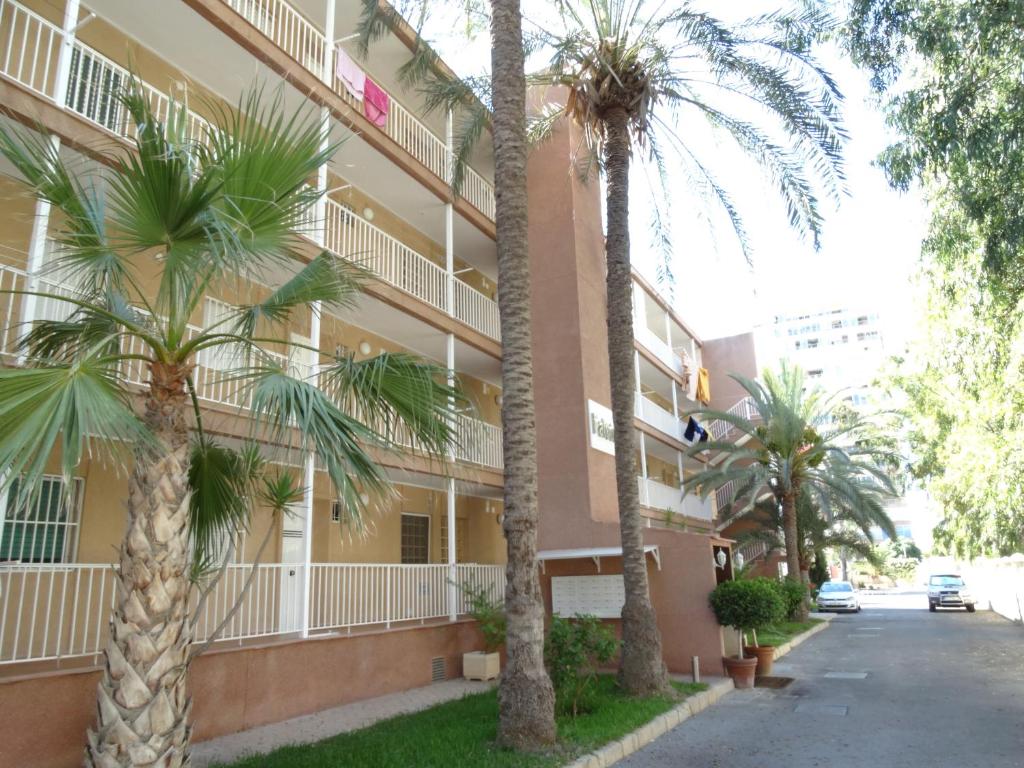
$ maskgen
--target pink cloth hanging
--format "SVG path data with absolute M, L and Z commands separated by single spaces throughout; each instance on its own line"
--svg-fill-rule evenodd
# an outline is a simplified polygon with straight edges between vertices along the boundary
M 364 93 L 364 114 L 373 124 L 380 128 L 386 127 L 389 104 L 389 95 L 369 78 L 366 78 Z
M 366 74 L 354 60 L 339 47 L 335 56 L 334 70 L 345 89 L 361 102 L 366 86 Z

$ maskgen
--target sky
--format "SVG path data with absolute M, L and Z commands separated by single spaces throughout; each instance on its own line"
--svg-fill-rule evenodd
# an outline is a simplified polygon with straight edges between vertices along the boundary
M 713 159 L 714 171 L 735 201 L 752 244 L 753 265 L 748 265 L 722 212 L 692 193 L 692 186 L 682 174 L 671 174 L 667 196 L 672 233 L 672 265 L 675 302 L 681 315 L 703 340 L 749 331 L 774 317 L 842 307 L 880 312 L 888 351 L 899 352 L 914 327 L 913 277 L 919 262 L 920 242 L 926 230 L 927 211 L 918 193 L 901 194 L 891 190 L 874 160 L 893 138 L 868 86 L 867 77 L 833 46 L 820 49 L 818 56 L 838 82 L 845 97 L 844 120 L 850 138 L 845 147 L 846 191 L 837 205 L 823 199 L 824 226 L 819 251 L 789 228 L 782 203 L 755 166 L 728 142 L 708 134 L 697 140 L 702 155 Z M 490 66 L 487 31 L 470 43 L 452 19 L 440 13 L 433 18 L 425 33 L 448 63 L 461 75 L 480 75 Z M 636 267 L 653 280 L 661 255 L 650 239 L 651 182 L 644 172 L 635 167 L 631 182 L 631 256 Z M 704 10 L 737 18 L 776 10 L 782 0 L 733 0 L 728 4 L 710 3 Z M 543 0 L 523 0 L 524 15 L 536 19 L 551 7 Z M 543 64 L 540 60 L 528 62 L 528 68 Z

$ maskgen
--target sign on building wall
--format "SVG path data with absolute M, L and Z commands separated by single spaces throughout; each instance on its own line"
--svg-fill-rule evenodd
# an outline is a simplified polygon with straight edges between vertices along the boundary
M 614 434 L 614 425 L 611 410 L 604 406 L 592 400 L 588 400 L 588 421 L 591 447 L 611 455 L 615 455 Z
M 624 583 L 622 574 L 615 575 L 581 576 L 552 577 L 552 606 L 554 614 L 567 618 L 576 615 L 591 615 L 601 618 L 620 618 L 624 602 Z

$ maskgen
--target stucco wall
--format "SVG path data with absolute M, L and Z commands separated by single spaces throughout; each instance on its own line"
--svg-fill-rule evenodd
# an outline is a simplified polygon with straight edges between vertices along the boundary
M 711 372 L 711 409 L 726 410 L 747 395 L 744 389 L 728 374 L 737 373 L 748 378 L 756 378 L 759 373 L 755 347 L 755 338 L 752 332 L 706 341 L 703 347 L 703 366 Z
M 330 637 L 270 645 L 257 648 L 211 652 L 199 658 L 190 673 L 193 706 L 194 740 L 198 741 L 356 701 L 431 683 L 431 659 L 443 656 L 448 678 L 461 676 L 461 653 L 479 648 L 482 642 L 472 621 L 341 637 Z M 73 768 L 80 765 L 86 730 L 94 722 L 97 669 L 74 673 L 62 672 L 0 683 L 0 765 L 22 768 Z M 44 739 L 40 737 L 40 723 L 49 723 Z

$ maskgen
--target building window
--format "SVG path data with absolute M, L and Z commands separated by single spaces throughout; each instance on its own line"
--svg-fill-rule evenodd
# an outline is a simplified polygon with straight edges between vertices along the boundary
M 468 520 L 463 518 L 456 518 L 455 538 L 456 550 L 456 562 L 459 563 L 467 562 L 466 551 L 466 544 L 468 536 L 468 532 L 467 528 Z M 448 523 L 447 516 L 443 516 L 440 521 L 441 553 L 441 561 L 447 563 L 448 561 Z
M 868 317 L 866 316 L 859 316 L 857 319 L 857 325 L 866 325 L 868 322 Z
M 814 379 L 821 377 L 823 373 L 822 369 L 814 369 L 808 371 L 808 378 Z
M 111 64 L 91 54 L 82 52 L 76 48 L 72 52 L 66 101 L 67 107 L 117 134 L 123 134 L 125 130 L 125 113 L 117 95 L 122 86 L 122 73 Z
M 806 344 L 807 348 L 810 349 L 817 348 L 819 342 L 817 338 L 809 339 Z
M 429 562 L 429 550 L 430 518 L 424 515 L 408 514 L 401 514 L 401 564 L 424 564 Z
M 56 563 L 73 561 L 79 523 L 82 480 L 75 479 L 70 493 L 66 493 L 64 481 L 58 476 L 44 476 L 38 494 L 25 501 L 18 498 L 20 483 L 16 478 L 5 495 L 0 496 L 0 510 L 3 514 L 0 541 L 0 561 L 35 563 Z

